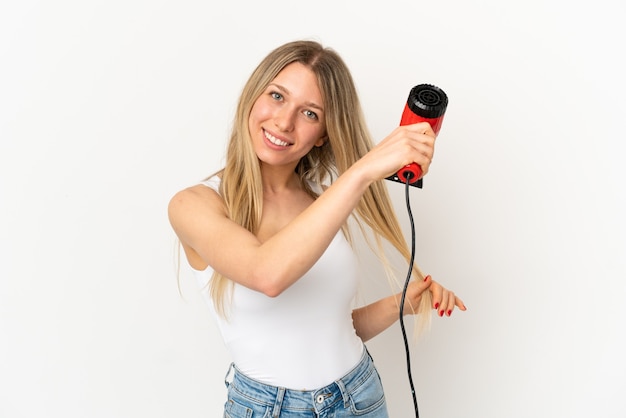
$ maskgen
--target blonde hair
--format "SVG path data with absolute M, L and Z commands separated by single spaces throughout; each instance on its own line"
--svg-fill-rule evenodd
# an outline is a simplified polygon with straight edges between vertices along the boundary
M 256 233 L 261 219 L 263 197 L 259 162 L 252 146 L 248 123 L 252 106 L 268 85 L 287 65 L 297 62 L 306 66 L 316 75 L 324 104 L 328 140 L 320 147 L 314 147 L 299 163 L 296 170 L 307 192 L 313 196 L 317 196 L 309 185 L 320 186 L 331 183 L 373 147 L 373 141 L 366 125 L 354 81 L 345 63 L 335 51 L 314 41 L 301 40 L 287 43 L 271 51 L 258 65 L 243 88 L 236 110 L 224 168 L 218 173 L 221 177 L 220 192 L 230 218 L 251 232 Z M 383 239 L 388 242 L 409 262 L 410 252 L 392 206 L 385 183 L 381 180 L 372 184 L 364 194 L 356 208 L 354 218 L 361 231 L 365 231 L 364 224 L 371 228 L 374 238 L 375 246 L 366 238 L 368 243 L 383 262 L 388 278 L 392 279 L 391 268 L 383 248 Z M 225 316 L 225 299 L 232 282 L 218 273 L 214 273 L 210 285 L 210 293 L 217 311 Z M 418 309 L 420 329 L 429 323 L 431 309 L 430 292 L 424 292 Z M 413 274 L 422 281 L 424 277 L 417 266 L 413 266 Z M 352 241 L 349 229 L 345 225 L 343 230 L 348 239 Z

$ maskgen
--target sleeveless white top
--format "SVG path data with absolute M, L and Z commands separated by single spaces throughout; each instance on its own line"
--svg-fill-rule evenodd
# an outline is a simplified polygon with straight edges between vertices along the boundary
M 356 335 L 351 314 L 357 289 L 358 273 L 357 257 L 340 230 L 319 260 L 304 276 L 278 296 L 273 298 L 235 283 L 232 302 L 227 298 L 227 319 L 216 314 L 206 286 L 213 272 L 210 267 L 203 271 L 193 270 L 219 328 L 225 344 L 237 368 L 247 376 L 267 384 L 296 390 L 311 390 L 325 386 L 342 377 L 359 363 L 364 349 L 363 341 Z M 203 183 L 217 191 L 219 186 L 219 178 L 215 177 Z

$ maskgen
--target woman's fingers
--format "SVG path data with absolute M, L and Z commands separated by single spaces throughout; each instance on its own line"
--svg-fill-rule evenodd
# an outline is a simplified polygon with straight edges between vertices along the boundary
M 467 309 L 463 301 L 451 291 L 443 287 L 437 282 L 432 280 L 431 276 L 427 275 L 423 280 L 415 280 L 410 282 L 407 290 L 403 313 L 404 315 L 415 313 L 421 299 L 422 294 L 426 291 L 430 291 L 432 296 L 432 308 L 435 309 L 440 317 L 447 316 L 451 316 L 454 310 L 458 308 L 463 312 Z
M 450 316 L 453 312 L 455 308 L 465 311 L 466 307 L 463 301 L 459 298 L 451 291 L 445 288 L 435 281 L 431 282 L 430 289 L 432 296 L 433 309 L 435 309 L 441 318 L 445 315 Z
M 416 124 L 404 126 L 410 132 L 411 145 L 417 153 L 414 153 L 413 162 L 419 165 L 424 176 L 427 173 L 434 156 L 434 147 L 436 136 L 430 124 L 425 122 Z
M 417 308 L 421 299 L 423 292 L 428 290 L 432 282 L 431 276 L 427 276 L 422 280 L 414 280 L 409 283 L 409 287 L 407 289 L 406 297 L 403 312 L 405 315 L 408 314 L 416 313 Z
M 402 167 L 409 164 L 414 163 L 418 164 L 422 169 L 423 175 L 427 172 L 434 154 L 435 135 L 430 124 L 424 122 L 411 125 L 406 125 L 398 127 L 384 139 L 369 153 L 368 166 L 372 169 L 379 164 L 385 172 L 385 177 L 395 172 Z

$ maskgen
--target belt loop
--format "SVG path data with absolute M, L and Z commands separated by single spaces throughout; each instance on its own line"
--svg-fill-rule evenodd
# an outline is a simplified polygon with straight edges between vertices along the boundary
M 335 382 L 339 389 L 341 393 L 343 401 L 344 401 L 344 406 L 346 409 L 349 405 L 349 403 L 350 397 L 349 399 L 349 394 L 342 380 L 338 380 Z
M 368 349 L 367 346 L 364 345 L 365 350 L 364 350 L 367 357 L 372 361 L 373 361 L 373 356 L 372 358 L 371 354 Z
M 230 365 L 224 378 L 224 382 L 227 389 L 230 385 L 230 381 L 229 383 L 228 378 L 231 373 L 231 370 L 232 372 L 234 367 L 234 363 L 233 361 Z
M 272 413 L 272 417 L 277 418 L 280 416 L 281 408 L 285 392 L 285 388 L 279 387 Z

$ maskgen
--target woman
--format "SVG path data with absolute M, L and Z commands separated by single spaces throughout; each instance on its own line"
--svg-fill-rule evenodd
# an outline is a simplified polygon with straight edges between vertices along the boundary
M 178 192 L 169 203 L 169 218 L 191 267 L 203 284 L 209 284 L 210 304 L 234 363 L 224 412 L 227 417 L 296 417 L 336 416 L 387 417 L 387 410 L 380 378 L 363 343 L 394 324 L 399 316 L 399 294 L 353 310 L 357 281 L 357 261 L 350 245 L 348 220 L 352 215 L 361 227 L 370 226 L 385 264 L 381 241 L 388 240 L 408 261 L 410 255 L 382 180 L 407 164 L 416 162 L 426 174 L 433 156 L 435 135 L 427 122 L 397 128 L 375 147 L 365 124 L 353 80 L 344 62 L 334 51 L 311 41 L 294 41 L 276 48 L 256 68 L 241 93 L 228 148 L 225 167 L 202 183 Z M 415 277 L 408 288 L 405 312 L 417 312 L 413 307 L 426 304 L 425 318 L 432 309 L 449 316 L 456 307 L 465 311 L 463 301 L 415 268 Z

